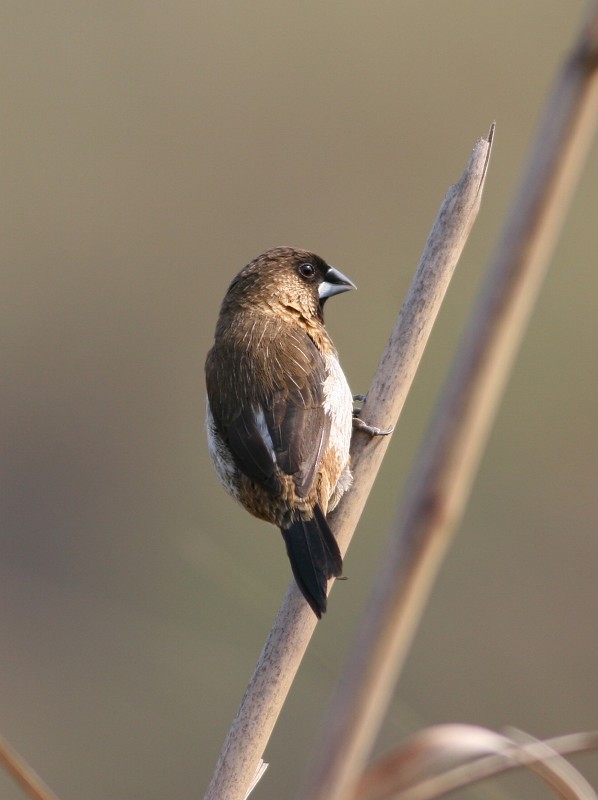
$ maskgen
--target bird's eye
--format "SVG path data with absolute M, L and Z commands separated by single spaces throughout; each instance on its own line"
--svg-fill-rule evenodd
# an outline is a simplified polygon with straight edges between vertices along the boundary
M 298 270 L 301 276 L 307 279 L 311 279 L 315 274 L 315 268 L 312 264 L 308 262 L 304 262 L 298 266 Z

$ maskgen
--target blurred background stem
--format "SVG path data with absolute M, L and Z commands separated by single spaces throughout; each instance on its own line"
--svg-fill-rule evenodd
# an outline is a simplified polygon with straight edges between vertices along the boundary
M 340 687 L 334 701 L 306 788 L 301 796 L 307 800 L 342 800 L 349 797 L 373 745 L 439 567 L 463 511 L 489 431 L 593 137 L 598 112 L 598 2 L 590 5 L 579 36 L 558 74 L 534 142 L 529 163 L 491 263 L 487 279 L 462 342 L 402 502 L 397 523 L 381 565 Z
M 0 763 L 22 788 L 24 793 L 33 800 L 59 800 L 59 799 L 17 752 L 9 745 L 7 741 L 0 737 Z

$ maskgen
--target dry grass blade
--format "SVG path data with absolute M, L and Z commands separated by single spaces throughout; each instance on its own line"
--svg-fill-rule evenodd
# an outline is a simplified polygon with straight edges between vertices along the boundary
M 479 140 L 461 179 L 448 193 L 433 228 L 407 297 L 377 371 L 362 414 L 364 422 L 383 428 L 394 427 L 402 408 L 451 277 L 478 210 L 489 157 L 490 141 Z M 256 769 L 315 628 L 316 619 L 293 583 L 289 588 L 223 747 L 205 800 L 243 800 L 254 777 Z M 329 519 L 343 554 L 347 548 L 386 450 L 389 436 L 372 440 L 364 434 L 354 436 L 351 453 L 354 476 L 353 487 Z
M 558 75 L 533 148 L 530 163 L 491 264 L 488 279 L 470 323 L 403 500 L 396 528 L 374 583 L 374 587 L 352 651 L 351 659 L 330 711 L 323 741 L 319 747 L 303 800 L 343 800 L 350 795 L 368 757 L 438 569 L 464 507 L 506 381 L 537 296 L 553 248 L 589 148 L 598 115 L 598 3 L 594 2 L 574 47 Z
M 4 739 L 0 737 L 0 762 L 4 764 L 7 771 L 11 774 L 24 790 L 28 796 L 34 800 L 58 800 L 58 798 L 40 778 L 35 772 L 9 744 Z
M 551 754 L 557 752 L 560 756 L 598 749 L 598 731 L 566 735 L 541 742 L 514 746 L 510 752 L 481 758 L 474 762 L 453 768 L 440 775 L 431 777 L 404 791 L 388 795 L 387 800 L 434 800 L 449 793 L 507 771 L 542 762 L 546 763 L 548 747 Z M 581 794 L 578 796 L 574 794 L 570 797 L 586 800 L 586 795 Z M 354 800 L 362 800 L 356 796 Z
M 412 736 L 391 753 L 381 758 L 366 769 L 351 800 L 390 800 L 398 798 L 402 800 L 429 800 L 506 770 L 526 766 L 541 777 L 563 800 L 596 800 L 596 793 L 581 774 L 553 747 L 518 732 L 520 741 L 477 726 L 451 724 L 434 726 Z M 595 736 L 582 734 L 582 738 L 575 734 L 565 746 L 582 747 L 591 746 Z M 534 744 L 534 751 L 525 749 L 527 744 Z
M 500 753 L 513 746 L 513 742 L 504 736 L 481 727 L 461 724 L 446 724 L 427 728 L 411 736 L 390 753 L 380 758 L 365 770 L 358 784 L 353 800 L 387 800 L 434 776 L 440 775 L 453 768 L 487 755 Z
M 598 800 L 598 796 L 593 788 L 581 773 L 556 750 L 548 745 L 523 732 L 516 729 L 507 729 L 512 740 L 520 744 L 535 743 L 544 754 L 544 759 L 535 763 L 528 764 L 529 768 L 542 777 L 546 782 L 552 786 L 557 794 L 566 800 Z

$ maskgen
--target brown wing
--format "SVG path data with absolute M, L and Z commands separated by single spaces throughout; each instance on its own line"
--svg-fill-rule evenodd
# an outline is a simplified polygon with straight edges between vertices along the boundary
M 324 410 L 323 384 L 326 377 L 323 359 L 318 352 L 318 360 L 312 363 L 312 373 L 300 384 L 296 375 L 290 376 L 291 384 L 273 393 L 266 408 L 265 417 L 276 455 L 276 463 L 282 471 L 294 478 L 297 493 L 300 497 L 307 495 L 312 487 L 316 472 L 326 448 L 330 432 L 331 418 Z
M 289 342 L 288 336 L 269 343 L 269 348 L 255 353 L 255 375 L 267 375 L 265 392 L 261 385 L 252 385 L 252 390 L 241 395 L 234 380 L 208 382 L 208 397 L 216 425 L 241 471 L 272 494 L 278 494 L 281 489 L 278 470 L 293 477 L 297 494 L 303 497 L 309 493 L 328 442 L 331 420 L 324 410 L 324 384 L 326 372 L 324 359 L 309 337 L 301 332 L 294 331 Z M 232 358 L 227 362 L 232 370 L 242 372 Z M 263 362 L 267 351 L 268 363 Z

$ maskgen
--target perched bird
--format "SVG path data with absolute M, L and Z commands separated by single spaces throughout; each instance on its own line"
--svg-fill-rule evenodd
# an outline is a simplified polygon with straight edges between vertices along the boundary
M 224 299 L 216 326 L 215 341 L 206 359 L 207 409 L 207 434 L 211 457 L 222 484 L 250 513 L 281 528 L 296 583 L 318 618 L 327 610 L 327 579 L 342 575 L 342 557 L 325 517 L 350 486 L 349 449 L 352 431 L 352 395 L 322 317 L 325 299 L 355 287 L 347 277 L 311 252 L 281 246 L 267 251 L 249 263 L 232 281 Z

